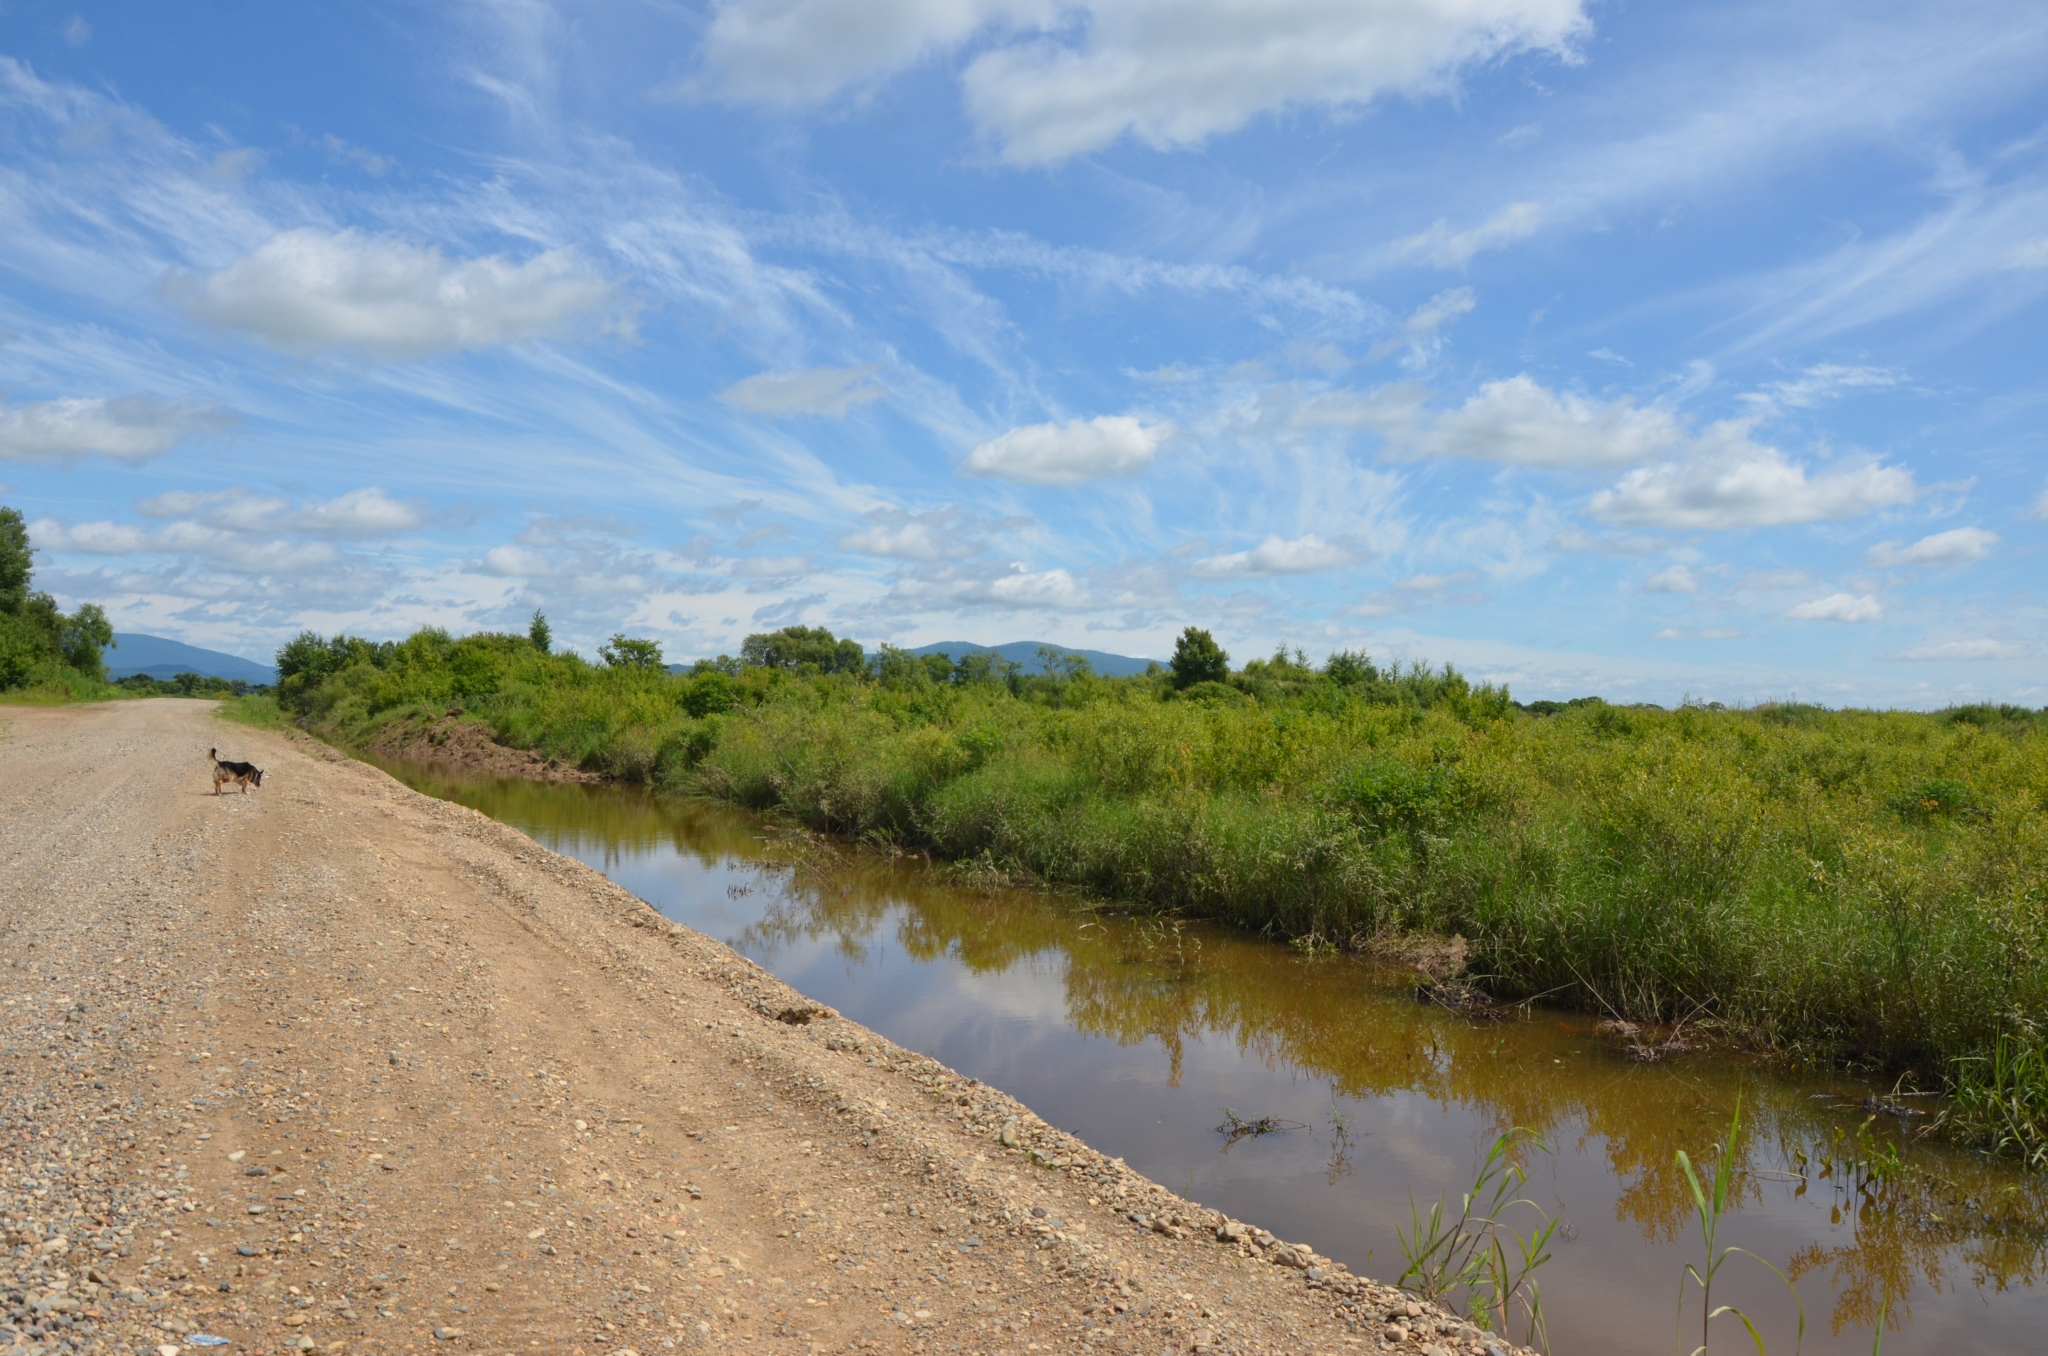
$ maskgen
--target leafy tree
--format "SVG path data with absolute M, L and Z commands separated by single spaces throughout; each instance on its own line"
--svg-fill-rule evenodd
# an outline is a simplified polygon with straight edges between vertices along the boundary
M 1323 672 L 1327 677 L 1341 686 L 1350 687 L 1379 682 L 1383 676 L 1366 651 L 1345 649 L 1333 652 L 1326 661 Z
M 114 641 L 112 627 L 99 605 L 86 603 L 69 617 L 61 612 L 51 594 L 31 591 L 33 567 L 32 547 L 21 512 L 10 507 L 0 507 L 0 689 L 55 678 L 66 668 L 93 682 L 105 682 L 103 650 Z
M 32 553 L 23 517 L 19 511 L 9 507 L 0 507 L 0 613 L 15 615 L 21 612 L 27 600 L 29 580 L 32 572 Z
M 533 645 L 541 654 L 548 654 L 551 649 L 552 633 L 551 628 L 542 611 L 536 608 L 532 616 L 528 636 Z
M 114 644 L 113 627 L 98 604 L 87 603 L 82 605 L 70 617 L 63 619 L 58 634 L 58 649 L 65 663 L 86 677 L 99 682 L 105 681 L 104 650 Z
M 740 659 L 748 666 L 797 670 L 806 663 L 825 673 L 861 673 L 867 668 L 864 649 L 854 640 L 837 638 L 827 628 L 792 626 L 769 633 L 758 633 L 747 637 L 743 643 Z
M 1227 682 L 1229 675 L 1228 654 L 1221 648 L 1207 630 L 1189 626 L 1183 631 L 1176 644 L 1171 664 L 1173 686 L 1178 689 L 1185 689 L 1204 682 Z
M 657 641 L 641 638 L 630 638 L 616 632 L 606 644 L 600 647 L 599 656 L 607 666 L 619 668 L 636 668 L 649 669 L 660 668 L 663 662 L 661 646 Z

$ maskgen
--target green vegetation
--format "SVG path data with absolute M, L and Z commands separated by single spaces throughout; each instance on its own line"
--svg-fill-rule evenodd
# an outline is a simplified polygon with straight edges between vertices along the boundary
M 1626 708 L 1588 699 L 1534 714 L 1449 668 L 1386 668 L 1351 652 L 1313 668 L 1299 652 L 1252 662 L 1218 680 L 1198 667 L 1111 681 L 1073 661 L 1032 675 L 976 655 L 956 665 L 798 629 L 750 638 L 741 658 L 705 662 L 690 673 L 541 652 L 528 636 L 419 633 L 400 643 L 303 635 L 279 652 L 282 703 L 291 716 L 341 742 L 364 742 L 389 723 L 466 712 L 500 739 L 592 770 L 788 814 L 817 829 L 892 843 L 1161 913 L 1208 917 L 1308 944 L 1370 946 L 1412 934 L 1465 937 L 1470 980 L 1505 998 L 1541 996 L 1638 1020 L 1689 1022 L 1756 1045 L 1955 1078 L 1964 1060 L 2037 1043 L 2030 1024 L 2048 1004 L 2048 712 L 1982 705 L 1929 714 L 1774 705 L 1751 710 Z M 1952 1109 L 1950 1131 L 1998 1145 L 2002 1129 L 2048 1126 L 2048 1086 L 2007 1076 L 1983 1112 L 2021 1101 L 2023 1117 Z M 1198 636 L 1176 649 L 1203 660 Z
M 1448 1218 L 1442 1201 L 1433 1205 L 1425 1219 L 1411 1200 L 1411 1228 L 1396 1231 L 1407 1264 L 1397 1283 L 1464 1315 L 1485 1330 L 1507 1335 L 1512 1307 L 1527 1315 L 1525 1343 L 1548 1350 L 1547 1332 L 1536 1273 L 1550 1258 L 1549 1248 L 1563 1220 L 1518 1194 L 1528 1179 L 1523 1159 L 1531 1150 L 1549 1153 L 1549 1145 L 1532 1132 L 1517 1127 L 1496 1138 L 1454 1218 Z M 1518 1210 L 1535 1215 L 1526 1234 L 1507 1221 L 1508 1213 Z
M 243 694 L 221 702 L 215 714 L 220 718 L 262 729 L 282 729 L 287 722 L 273 692 L 265 689 Z
M 85 604 L 69 616 L 60 612 L 50 594 L 30 590 L 33 566 L 30 541 L 20 512 L 0 505 L 0 690 L 16 691 L 32 700 L 69 700 L 106 695 L 102 649 L 112 641 L 112 627 L 97 604 Z

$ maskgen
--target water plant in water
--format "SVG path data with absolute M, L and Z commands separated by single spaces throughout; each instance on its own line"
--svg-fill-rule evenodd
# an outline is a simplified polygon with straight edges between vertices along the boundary
M 1681 1283 L 1678 1310 L 1678 1328 L 1683 1333 L 1687 1280 L 1701 1291 L 1700 1343 L 1691 1356 L 1706 1356 L 1710 1349 L 1711 1325 L 1715 1320 L 1729 1315 L 1740 1321 L 1761 1356 L 1766 1356 L 1765 1341 L 1748 1315 L 1734 1305 L 1713 1305 L 1713 1286 L 1723 1266 L 1736 1255 L 1745 1256 L 1768 1269 L 1784 1283 L 1798 1307 L 1798 1337 L 1803 1345 L 1805 1311 L 1796 1286 L 1781 1269 L 1748 1249 L 1719 1243 L 1720 1228 L 1736 1181 L 1736 1167 L 1741 1131 L 1741 1104 L 1738 1096 L 1727 1139 L 1715 1147 L 1715 1165 L 1709 1182 L 1704 1187 L 1691 1159 L 1683 1149 L 1676 1151 L 1676 1160 L 1699 1216 L 1705 1253 L 1701 1265 L 1687 1263 Z
M 1551 1152 L 1547 1143 L 1533 1132 L 1516 1127 L 1494 1139 L 1470 1189 L 1463 1194 L 1456 1218 L 1449 1218 L 1443 1202 L 1434 1203 L 1424 1219 L 1411 1199 L 1411 1229 L 1397 1231 L 1407 1264 L 1397 1283 L 1431 1301 L 1457 1310 L 1482 1328 L 1505 1334 L 1511 1309 L 1519 1308 L 1528 1318 L 1528 1343 L 1548 1346 L 1536 1271 L 1550 1259 L 1549 1246 L 1562 1221 L 1518 1194 L 1528 1176 L 1521 1160 L 1529 1149 Z M 1516 1210 L 1532 1212 L 1537 1222 L 1525 1234 L 1505 1218 Z
M 2038 1040 L 2001 1035 L 1989 1055 L 1960 1058 L 1951 1065 L 1949 1099 L 1937 1123 L 1954 1138 L 1980 1145 L 1997 1157 L 2013 1157 L 2034 1169 L 2048 1168 L 2048 1048 Z

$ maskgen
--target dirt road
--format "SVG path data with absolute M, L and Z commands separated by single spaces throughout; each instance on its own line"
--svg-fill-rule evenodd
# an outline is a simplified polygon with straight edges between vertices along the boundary
M 717 942 L 668 922 L 598 874 L 464 808 L 426 798 L 317 744 L 219 723 L 209 703 L 151 700 L 58 709 L 0 708 L 0 1074 L 1 1352 L 197 1350 L 219 1335 L 235 1350 L 592 1352 L 723 1351 L 1485 1351 L 1478 1334 L 1297 1248 L 1187 1203 L 1038 1121 L 1013 1101 L 814 1006 Z M 260 791 L 212 795 L 207 748 L 265 767 Z

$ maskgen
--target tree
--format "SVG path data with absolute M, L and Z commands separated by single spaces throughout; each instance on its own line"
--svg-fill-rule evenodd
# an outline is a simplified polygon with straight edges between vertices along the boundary
M 536 650 L 543 654 L 550 653 L 552 636 L 551 628 L 542 611 L 536 608 L 532 616 L 529 631 L 529 638 Z
M 792 626 L 770 633 L 758 633 L 747 637 L 742 646 L 741 661 L 748 666 L 794 670 L 805 664 L 813 665 L 820 672 L 861 673 L 867 668 L 865 651 L 852 639 L 838 639 L 827 628 Z
M 606 644 L 600 647 L 599 656 L 607 666 L 618 668 L 633 668 L 650 669 L 662 667 L 662 650 L 659 642 L 642 638 L 630 638 L 616 632 Z
M 1203 682 L 1225 682 L 1229 676 L 1228 654 L 1221 648 L 1207 630 L 1190 626 L 1184 629 L 1176 644 L 1171 664 L 1173 686 L 1177 689 L 1185 689 Z
M 21 613 L 27 600 L 28 586 L 32 571 L 32 553 L 23 517 L 19 511 L 9 507 L 0 507 L 0 613 L 12 615 Z
M 0 505 L 0 688 L 52 680 L 65 667 L 94 682 L 105 682 L 104 648 L 113 642 L 112 626 L 97 604 L 84 604 L 70 617 L 61 612 L 51 594 L 31 591 L 34 554 L 21 512 Z

